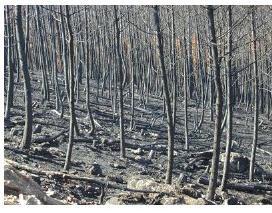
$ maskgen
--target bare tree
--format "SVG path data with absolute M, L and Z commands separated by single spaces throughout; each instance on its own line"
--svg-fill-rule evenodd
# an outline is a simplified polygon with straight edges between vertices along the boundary
M 24 32 L 22 26 L 22 18 L 21 5 L 17 5 L 16 8 L 16 20 L 17 18 L 16 27 L 16 35 L 18 48 L 19 52 L 20 68 L 23 72 L 24 81 L 25 103 L 25 124 L 22 142 L 21 143 L 21 147 L 25 149 L 29 149 L 31 144 L 32 134 L 32 101 L 30 76 L 29 73 L 27 61 L 25 50 L 25 41 Z
M 227 71 L 227 139 L 226 144 L 225 159 L 223 172 L 223 176 L 221 186 L 222 191 L 226 190 L 225 189 L 228 178 L 229 167 L 230 157 L 232 142 L 232 121 L 233 117 L 232 102 L 232 94 L 233 96 L 232 89 L 232 75 L 231 71 L 232 67 L 232 7 L 230 4 L 228 7 L 228 50 Z
M 254 78 L 254 94 L 255 98 L 254 105 L 254 129 L 253 136 L 252 149 L 250 161 L 249 180 L 252 181 L 254 180 L 254 173 L 255 157 L 257 144 L 258 136 L 258 126 L 259 106 L 259 95 L 258 97 L 259 91 L 259 86 L 258 71 L 257 62 L 256 43 L 256 33 L 255 12 L 256 8 L 253 6 L 249 9 L 251 9 L 251 33 L 252 39 L 251 37 L 252 45 L 252 56 L 253 60 Z
M 6 6 L 6 14 L 5 18 L 7 25 L 7 35 L 8 45 L 7 50 L 8 48 L 7 59 L 8 62 L 7 62 L 9 74 L 8 83 L 7 97 L 5 114 L 5 118 L 8 122 L 10 118 L 10 110 L 13 105 L 14 84 L 14 67 L 12 59 L 12 52 L 11 54 L 12 48 L 12 44 L 11 39 L 12 41 L 11 35 L 11 31 L 10 14 L 10 10 L 9 6 Z
M 156 5 L 157 6 L 154 6 L 155 13 L 154 11 L 154 16 L 157 29 L 158 47 L 159 45 L 160 60 L 162 75 L 163 87 L 164 95 L 166 103 L 167 116 L 168 130 L 168 160 L 167 165 L 166 178 L 165 182 L 168 184 L 171 184 L 172 180 L 173 161 L 174 141 L 174 127 L 173 123 L 172 114 L 171 104 L 169 92 L 168 83 L 165 65 L 164 58 L 164 53 L 163 46 L 164 48 L 163 39 L 163 35 L 161 30 L 160 17 L 160 7 Z
M 86 6 L 84 10 L 85 18 L 85 55 L 86 59 L 85 60 L 86 78 L 86 104 L 88 116 L 88 120 L 89 119 L 91 123 L 91 127 L 90 134 L 93 134 L 95 130 L 95 126 L 94 121 L 91 110 L 90 105 L 90 85 L 89 81 L 90 79 L 89 74 L 90 70 L 89 61 L 89 44 L 88 39 L 89 41 L 88 23 L 88 19 L 86 10 Z
M 120 30 L 119 21 L 120 17 L 118 17 L 118 6 L 115 5 L 114 8 L 115 23 L 116 29 L 116 35 L 117 53 L 119 69 L 119 113 L 120 121 L 119 119 L 120 131 L 120 156 L 121 158 L 125 158 L 125 150 L 124 131 L 124 127 L 123 103 L 123 78 L 122 59 L 120 47 L 120 34 L 121 34 Z
M 218 169 L 219 162 L 220 148 L 221 129 L 222 117 L 222 111 L 223 99 L 221 82 L 220 77 L 220 69 L 218 57 L 218 53 L 216 36 L 215 29 L 214 10 L 214 6 L 208 6 L 207 8 L 209 23 L 209 27 L 211 38 L 212 52 L 212 56 L 215 78 L 216 92 L 217 96 L 216 101 L 216 112 L 215 127 L 214 134 L 213 149 L 213 153 L 211 171 L 209 182 L 209 185 L 207 195 L 207 199 L 212 200 L 214 199 L 215 190 L 217 185 Z
M 70 87 L 69 110 L 70 114 L 69 135 L 69 139 L 66 157 L 64 168 L 64 170 L 69 170 L 71 159 L 72 151 L 74 140 L 74 133 L 75 125 L 74 121 L 75 121 L 74 101 L 74 39 L 71 25 L 70 20 L 69 6 L 67 4 L 65 7 L 66 11 L 66 15 L 67 23 L 69 38 L 69 43 L 70 61 L 69 59 L 70 65 L 69 74 L 70 80 L 70 84 L 69 82 Z

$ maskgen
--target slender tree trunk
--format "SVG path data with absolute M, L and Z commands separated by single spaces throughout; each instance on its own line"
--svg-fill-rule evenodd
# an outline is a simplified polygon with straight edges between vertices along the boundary
M 166 184 L 171 184 L 172 180 L 173 161 L 174 141 L 174 128 L 172 116 L 171 104 L 168 86 L 167 74 L 166 71 L 164 59 L 163 42 L 163 35 L 161 30 L 160 19 L 160 15 L 159 17 L 160 9 L 158 5 L 154 6 L 155 12 L 154 14 L 155 22 L 157 29 L 158 47 L 159 45 L 160 60 L 162 72 L 162 77 L 164 93 L 166 108 L 167 112 L 168 132 L 168 158 L 166 176 L 166 181 L 165 179 Z
M 90 80 L 89 73 L 89 44 L 88 39 L 89 41 L 88 24 L 88 19 L 87 17 L 86 6 L 84 10 L 85 18 L 85 52 L 86 56 L 85 60 L 86 76 L 86 105 L 87 109 L 88 117 L 91 123 L 91 127 L 90 134 L 93 134 L 95 130 L 95 126 L 94 121 L 91 110 L 90 105 L 90 90 L 89 92 L 90 87 L 89 78 Z
M 172 61 L 173 73 L 173 108 L 173 130 L 175 135 L 175 130 L 176 116 L 177 100 L 176 102 L 177 96 L 177 79 L 176 62 L 176 47 L 175 45 L 176 41 L 175 24 L 175 13 L 173 5 L 172 8 L 172 43 Z
M 62 45 L 62 53 L 63 65 L 65 77 L 65 85 L 67 97 L 68 101 L 70 96 L 69 77 L 69 71 L 67 59 L 68 54 L 67 51 L 66 37 L 65 28 L 64 17 L 62 9 L 63 6 L 60 6 L 61 20 L 61 27 Z
M 10 110 L 12 106 L 13 108 L 13 102 L 14 84 L 14 68 L 12 60 L 11 51 L 12 51 L 11 36 L 11 28 L 10 19 L 9 6 L 6 6 L 7 10 L 6 15 L 7 31 L 8 37 L 7 36 L 8 43 L 7 52 L 8 50 L 7 57 L 7 62 L 9 74 L 8 81 L 8 86 L 7 97 L 5 114 L 5 118 L 8 122 L 10 118 Z
M 207 199 L 212 200 L 214 199 L 215 191 L 217 183 L 218 171 L 219 160 L 220 150 L 221 126 L 222 118 L 222 111 L 223 99 L 221 82 L 220 77 L 220 69 L 218 57 L 218 51 L 217 46 L 214 16 L 214 10 L 213 6 L 208 6 L 208 10 L 209 27 L 211 35 L 212 54 L 215 77 L 216 92 L 217 96 L 216 101 L 216 111 L 215 128 L 214 132 L 213 153 L 211 169 L 211 172 L 209 181 L 209 185 L 207 195 Z
M 42 24 L 40 18 L 40 10 L 38 5 L 36 5 L 36 19 L 37 29 L 39 37 L 40 46 L 41 56 L 41 60 L 43 67 L 42 65 L 43 87 L 43 95 L 44 95 L 42 103 L 46 102 L 44 101 L 49 102 L 50 98 L 49 85 L 48 81 L 47 70 L 46 66 L 47 62 L 46 61 L 47 59 L 44 47 L 44 40 L 42 36 Z
M 227 117 L 227 139 L 226 144 L 225 159 L 223 172 L 223 176 L 221 186 L 221 190 L 224 191 L 227 183 L 229 170 L 230 155 L 231 151 L 232 141 L 232 119 L 233 115 L 232 104 L 232 95 L 233 97 L 232 88 L 232 76 L 231 72 L 232 66 L 232 6 L 229 5 L 228 8 L 228 51 L 227 72 L 227 112 L 228 110 Z
M 67 4 L 66 7 L 66 14 L 68 30 L 69 38 L 69 42 L 70 62 L 70 86 L 70 90 L 69 107 L 70 115 L 69 134 L 69 139 L 64 168 L 64 170 L 68 171 L 70 166 L 72 151 L 74 139 L 74 130 L 75 126 L 74 122 L 75 120 L 74 101 L 74 45 L 72 29 L 70 22 L 69 6 Z
M 185 57 L 184 61 L 183 76 L 184 80 L 183 84 L 184 88 L 184 127 L 185 133 L 184 131 L 185 140 L 185 144 L 184 148 L 185 150 L 189 150 L 188 132 L 188 94 L 187 90 L 188 88 L 188 62 L 186 60 L 187 56 L 186 45 L 186 40 L 185 36 L 184 37 L 184 41 L 185 49 L 184 53 Z M 184 35 L 185 35 L 185 30 L 184 31 Z
M 32 134 L 32 101 L 31 88 L 30 77 L 28 67 L 25 50 L 25 41 L 24 34 L 22 26 L 22 18 L 21 5 L 17 5 L 16 8 L 16 20 L 17 18 L 16 27 L 16 33 L 18 48 L 19 55 L 20 67 L 23 72 L 24 82 L 25 102 L 25 124 L 22 142 L 21 143 L 21 147 L 25 149 L 29 149 L 31 144 Z
M 256 43 L 256 32 L 255 13 L 255 9 L 257 9 L 253 6 L 252 5 L 251 12 L 251 17 L 252 37 L 252 56 L 253 60 L 254 78 L 254 94 L 255 98 L 254 107 L 254 129 L 253 136 L 252 149 L 250 161 L 249 180 L 249 181 L 253 181 L 254 179 L 254 175 L 255 157 L 256 149 L 258 137 L 258 124 L 259 108 L 258 110 L 259 102 L 259 98 L 258 94 L 259 86 L 258 71 L 257 62 Z
M 119 26 L 118 7 L 119 6 L 114 6 L 114 10 L 116 29 L 116 35 L 117 49 L 117 53 L 119 65 L 119 114 L 120 118 L 119 122 L 120 128 L 120 156 L 121 158 L 125 158 L 125 146 L 124 133 L 123 108 L 123 79 L 122 60 L 120 43 L 120 36 L 121 34 Z

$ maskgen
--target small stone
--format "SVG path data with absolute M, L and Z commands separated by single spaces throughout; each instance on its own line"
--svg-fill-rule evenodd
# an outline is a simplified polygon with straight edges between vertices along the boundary
M 102 170 L 99 164 L 95 163 L 93 163 L 90 169 L 90 173 L 93 175 L 97 176 L 102 174 Z
M 132 153 L 138 155 L 142 155 L 144 153 L 142 149 L 140 148 L 139 148 L 135 150 L 131 150 Z
M 190 205 L 205 205 L 208 203 L 202 198 L 200 198 L 196 199 L 186 195 L 183 196 L 185 203 L 185 204 Z
M 139 174 L 142 175 L 148 175 L 149 173 L 147 168 L 145 167 L 147 166 L 142 166 L 140 169 Z
M 159 134 L 158 133 L 154 133 L 150 132 L 149 135 L 154 138 L 157 139 L 159 138 Z
M 134 159 L 140 163 L 143 164 L 147 164 L 151 163 L 151 161 L 147 159 L 146 159 L 142 156 L 135 156 L 135 158 Z
M 94 197 L 97 192 L 97 190 L 92 186 L 87 186 L 85 190 L 83 192 L 83 196 L 86 197 Z
M 114 163 L 110 165 L 113 166 L 111 167 L 118 169 L 124 169 L 127 168 L 123 165 L 118 164 L 120 163 Z
M 118 183 L 119 183 L 123 184 L 124 182 L 124 178 L 123 180 L 122 176 L 108 176 L 108 180 Z
M 8 195 L 4 194 L 4 205 L 19 205 L 20 203 L 18 201 L 18 197 L 13 195 Z
M 38 124 L 34 127 L 33 134 L 40 133 L 41 133 L 42 127 L 40 124 Z
M 40 147 L 34 147 L 33 150 L 34 153 L 33 154 L 37 155 L 44 156 L 48 157 L 53 158 L 52 152 L 51 154 L 47 149 Z
M 249 171 L 249 165 L 250 161 L 247 157 L 242 155 L 238 153 L 232 152 L 230 158 L 230 170 L 231 172 L 235 172 L 242 173 L 247 171 L 248 169 Z M 225 153 L 222 153 L 220 156 L 221 163 L 225 161 Z
M 52 155 L 55 155 L 61 157 L 65 157 L 66 156 L 65 152 L 56 147 L 49 147 L 48 150 Z
M 124 205 L 125 204 L 120 198 L 116 197 L 111 197 L 110 199 L 106 201 L 105 205 Z
M 56 196 L 56 192 L 51 188 L 48 188 L 48 190 L 46 192 L 47 195 L 51 197 L 55 197 Z
M 19 194 L 19 201 L 21 205 L 40 205 L 42 204 L 40 200 L 34 195 L 27 195 Z
M 185 202 L 183 198 L 181 197 L 163 197 L 161 201 L 161 204 L 164 205 L 175 205 L 184 204 Z
M 181 192 L 184 194 L 196 199 L 199 198 L 201 198 L 201 193 L 195 189 L 194 189 L 188 185 L 189 186 L 184 186 L 186 187 L 182 188 Z
M 234 197 L 231 197 L 229 198 L 223 201 L 225 202 L 222 204 L 227 205 L 237 205 L 238 203 L 238 199 Z
M 272 195 L 272 191 L 266 191 L 267 196 L 268 195 Z

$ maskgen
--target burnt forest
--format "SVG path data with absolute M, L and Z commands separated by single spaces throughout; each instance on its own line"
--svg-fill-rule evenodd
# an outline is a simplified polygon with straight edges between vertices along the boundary
M 99 5 L 6 5 L 2 7 L 4 20 L 3 32 L 4 64 L 3 108 L 4 116 L 4 204 L 15 205 L 68 205 L 72 204 L 87 205 L 256 205 L 272 204 L 272 5 L 195 5 Z

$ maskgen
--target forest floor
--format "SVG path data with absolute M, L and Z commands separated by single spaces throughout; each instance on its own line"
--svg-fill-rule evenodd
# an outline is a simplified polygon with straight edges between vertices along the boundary
M 113 181 L 125 186 L 129 179 L 136 175 L 163 183 L 165 177 L 167 158 L 167 136 L 166 119 L 161 117 L 157 119 L 155 123 L 151 125 L 153 118 L 163 113 L 163 100 L 158 97 L 150 97 L 145 109 L 140 104 L 138 94 L 135 98 L 135 128 L 129 129 L 131 108 L 130 110 L 130 98 L 125 98 L 125 141 L 130 145 L 126 149 L 126 159 L 119 159 L 119 143 L 118 139 L 119 127 L 118 114 L 113 118 L 111 100 L 105 97 L 99 96 L 96 104 L 96 82 L 91 80 L 91 106 L 94 118 L 100 126 L 96 126 L 95 135 L 87 135 L 91 125 L 86 118 L 85 97 L 84 86 L 81 84 L 80 97 L 76 106 L 76 115 L 81 135 L 76 137 L 72 153 L 72 165 L 69 173 L 80 176 L 101 178 Z M 177 119 L 175 139 L 174 165 L 173 172 L 173 183 L 178 187 L 188 186 L 193 188 L 197 186 L 199 193 L 205 195 L 207 186 L 198 183 L 198 179 L 206 172 L 211 160 L 203 159 L 198 160 L 188 165 L 194 158 L 194 153 L 205 151 L 212 149 L 214 122 L 210 121 L 210 110 L 206 107 L 204 121 L 199 131 L 193 131 L 196 112 L 195 104 L 189 104 L 188 110 L 190 151 L 184 150 L 184 122 L 183 103 L 180 98 L 177 107 Z M 5 158 L 15 161 L 23 165 L 42 170 L 59 171 L 63 169 L 68 141 L 68 132 L 62 135 L 53 141 L 41 143 L 33 142 L 30 151 L 24 151 L 20 149 L 20 142 L 22 138 L 24 123 L 24 98 L 23 81 L 15 84 L 14 106 L 11 111 L 11 123 L 5 123 L 5 131 L 4 154 Z M 32 72 L 33 104 L 33 128 L 40 124 L 42 131 L 33 134 L 33 141 L 38 138 L 50 137 L 69 129 L 69 113 L 66 99 L 65 103 L 64 119 L 60 119 L 54 110 L 55 104 L 54 90 L 50 90 L 51 97 L 50 102 L 45 105 L 41 105 L 41 80 L 39 75 Z M 98 204 L 101 188 L 97 185 L 81 181 L 56 179 L 43 176 L 33 178 L 41 185 L 44 191 L 51 192 L 50 196 L 60 200 L 64 200 L 68 203 L 87 204 Z M 255 181 L 264 184 L 272 185 L 272 181 L 263 178 L 263 172 L 272 173 L 272 121 L 267 119 L 265 115 L 261 115 L 256 160 L 261 172 L 257 173 Z M 250 159 L 253 125 L 253 112 L 246 112 L 242 106 L 234 110 L 234 137 L 235 144 L 233 151 Z M 234 190 L 229 190 L 228 193 L 244 204 L 258 204 L 263 203 L 272 204 L 272 191 L 256 191 L 251 193 Z M 242 172 L 231 173 L 230 181 L 236 183 L 247 183 L 248 175 L 248 164 Z M 105 194 L 103 203 L 123 190 L 108 188 Z M 221 149 L 224 154 L 225 140 L 225 130 L 221 142 Z M 215 203 L 222 204 L 224 200 L 217 191 L 218 197 Z M 151 150 L 154 150 L 154 157 L 148 161 L 148 156 Z M 147 204 L 147 202 L 134 200 L 132 204 Z M 222 177 L 223 162 L 220 162 L 220 168 L 219 177 Z M 199 107 L 198 111 L 199 119 L 201 110 Z M 94 167 L 99 169 L 95 172 Z

